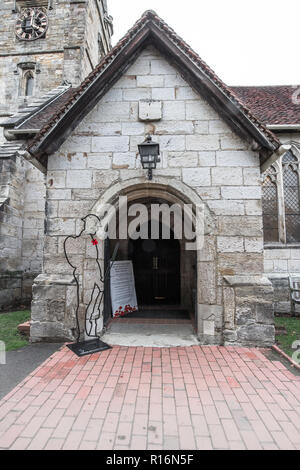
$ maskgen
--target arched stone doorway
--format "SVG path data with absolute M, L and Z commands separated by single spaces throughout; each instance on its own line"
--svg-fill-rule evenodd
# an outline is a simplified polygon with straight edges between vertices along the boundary
M 117 260 L 131 260 L 133 265 L 139 312 L 144 317 L 156 319 L 190 319 L 196 329 L 197 325 L 196 316 L 196 295 L 197 283 L 196 276 L 197 254 L 195 250 L 189 251 L 185 250 L 187 240 L 183 236 L 179 238 L 174 226 L 175 219 L 172 213 L 168 222 L 164 218 L 165 214 L 161 213 L 158 223 L 158 233 L 153 236 L 152 231 L 156 221 L 151 218 L 151 208 L 155 205 L 161 207 L 174 207 L 171 203 L 161 197 L 147 197 L 128 201 L 128 213 L 135 206 L 143 205 L 148 215 L 146 225 L 147 239 L 140 238 L 134 239 L 129 236 L 124 239 L 118 238 L 119 230 L 119 209 L 116 216 L 117 224 L 117 238 L 110 240 L 105 258 L 109 259 L 114 251 L 116 244 L 119 244 Z M 129 228 L 133 218 L 128 216 L 127 225 Z M 133 314 L 130 318 L 135 318 L 139 314 Z M 142 225 L 138 230 L 145 232 Z M 110 308 L 110 301 L 105 304 Z M 110 317 L 105 315 L 107 321 Z
M 129 206 L 139 201 L 146 201 L 149 205 L 153 199 L 170 205 L 177 204 L 182 207 L 186 204 L 192 208 L 190 216 L 195 226 L 196 207 L 202 207 L 206 213 L 203 237 L 203 242 L 200 249 L 186 250 L 187 239 L 178 240 L 180 247 L 180 306 L 187 309 L 192 313 L 200 340 L 204 343 L 216 344 L 221 342 L 221 332 L 223 319 L 221 305 L 217 305 L 217 296 L 220 300 L 220 295 L 217 294 L 215 259 L 214 255 L 215 243 L 214 221 L 208 209 L 196 192 L 180 181 L 167 179 L 162 177 L 155 177 L 151 182 L 147 182 L 143 179 L 138 178 L 115 184 L 105 192 L 92 209 L 93 213 L 100 215 L 104 204 L 112 204 L 119 211 L 119 198 L 126 196 Z M 119 260 L 129 259 L 129 240 L 118 240 L 120 244 Z M 205 322 L 211 324 L 208 335 L 205 331 Z M 110 240 L 110 254 L 116 241 Z

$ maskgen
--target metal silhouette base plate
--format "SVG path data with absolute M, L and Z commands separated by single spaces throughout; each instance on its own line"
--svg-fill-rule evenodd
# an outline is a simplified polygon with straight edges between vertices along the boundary
M 78 356 L 80 357 L 98 352 L 105 351 L 105 350 L 112 349 L 112 347 L 103 342 L 98 338 L 95 338 L 95 339 L 69 344 L 68 343 L 67 347 Z

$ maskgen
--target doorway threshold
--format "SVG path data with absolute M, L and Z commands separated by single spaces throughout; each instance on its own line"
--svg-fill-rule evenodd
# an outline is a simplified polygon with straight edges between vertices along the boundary
M 108 325 L 106 333 L 101 338 L 101 340 L 112 346 L 115 345 L 124 346 L 161 347 L 185 347 L 199 344 L 195 331 L 191 322 L 178 324 L 168 323 L 169 324 L 153 323 L 134 323 L 132 322 L 124 323 L 117 321 L 113 321 Z

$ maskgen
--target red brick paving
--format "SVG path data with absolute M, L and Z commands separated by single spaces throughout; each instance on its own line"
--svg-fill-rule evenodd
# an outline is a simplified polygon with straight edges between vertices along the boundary
M 260 350 L 243 348 L 208 346 L 203 347 L 195 346 L 184 348 L 164 348 L 120 347 L 116 346 L 111 350 L 78 359 L 67 347 L 56 353 L 24 380 L 0 402 L 0 449 L 168 449 L 300 449 L 300 378 L 295 376 L 279 362 L 268 360 Z

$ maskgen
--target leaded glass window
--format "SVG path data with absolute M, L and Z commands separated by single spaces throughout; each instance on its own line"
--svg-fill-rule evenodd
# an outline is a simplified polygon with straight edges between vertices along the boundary
M 267 243 L 277 242 L 288 243 L 300 243 L 300 189 L 299 162 L 298 149 L 295 147 L 294 151 L 287 152 L 265 172 L 263 181 L 262 192 L 263 221 L 264 227 L 264 241 Z
M 278 199 L 277 194 L 276 175 L 276 171 L 272 166 L 267 172 L 263 184 L 262 191 L 263 197 L 262 202 L 263 214 L 264 236 L 265 242 L 279 242 L 278 217 Z
M 284 204 L 285 215 L 286 235 L 286 242 L 291 243 L 300 242 L 300 202 L 299 198 L 300 194 L 299 189 L 299 163 L 297 158 L 290 151 L 284 155 L 282 162 L 283 178 Z

